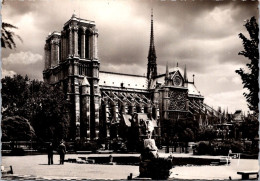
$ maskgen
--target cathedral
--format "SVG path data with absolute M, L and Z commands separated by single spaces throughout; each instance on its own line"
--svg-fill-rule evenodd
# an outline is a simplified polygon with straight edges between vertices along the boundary
M 157 59 L 154 41 L 153 18 L 153 13 L 151 18 L 150 44 L 148 54 L 147 72 L 146 76 L 120 73 L 104 71 L 100 70 L 100 61 L 98 55 L 98 33 L 95 22 L 79 18 L 74 13 L 71 18 L 65 23 L 61 32 L 53 32 L 47 37 L 44 49 L 45 51 L 45 67 L 43 71 L 43 77 L 45 82 L 54 85 L 58 85 L 62 88 L 68 99 L 73 105 L 70 111 L 70 139 L 85 139 L 89 140 L 122 138 L 126 139 L 130 136 L 136 135 L 140 139 L 145 137 L 144 128 L 146 122 L 150 121 L 154 127 L 153 138 L 163 137 L 166 126 L 165 121 L 185 120 L 189 119 L 196 122 L 201 126 L 209 125 L 213 121 L 219 118 L 219 113 L 203 102 L 204 98 L 196 88 L 193 74 L 193 81 L 188 81 L 186 65 L 183 69 L 177 66 L 173 70 L 169 71 L 167 64 L 164 74 L 157 74 Z

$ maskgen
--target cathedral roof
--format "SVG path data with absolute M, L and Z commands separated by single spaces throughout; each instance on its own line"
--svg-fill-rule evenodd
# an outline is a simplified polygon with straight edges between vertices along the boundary
M 147 90 L 147 80 L 145 76 L 135 75 L 118 73 L 110 72 L 100 71 L 99 78 L 99 85 L 102 86 L 128 88 L 136 89 Z
M 147 79 L 145 76 L 128 74 L 110 72 L 102 71 L 100 71 L 99 76 L 99 85 L 105 87 L 109 87 L 124 88 L 142 90 L 148 90 Z M 197 89 L 193 82 L 189 82 L 187 83 L 186 83 L 188 90 L 188 92 L 189 96 L 202 97 L 203 97 Z M 165 80 L 165 74 L 160 74 L 154 79 L 153 80 L 150 86 L 150 89 L 154 89 L 156 88 L 156 84 L 160 84 L 163 85 Z M 175 73 L 179 71 L 182 77 L 183 73 L 182 68 L 176 67 L 169 72 L 170 77 L 172 77 Z
M 188 88 L 188 94 L 191 96 L 201 96 L 200 92 L 198 91 L 196 87 L 193 83 L 190 82 L 187 84 Z

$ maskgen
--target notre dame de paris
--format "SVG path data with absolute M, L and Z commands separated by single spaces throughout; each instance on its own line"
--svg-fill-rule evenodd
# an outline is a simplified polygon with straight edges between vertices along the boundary
M 45 44 L 45 67 L 43 71 L 43 75 L 44 81 L 50 84 L 60 86 L 73 106 L 70 111 L 71 122 L 70 123 L 70 138 L 91 140 L 102 139 L 127 139 L 130 137 L 135 137 L 141 139 L 145 138 L 144 127 L 147 121 L 153 124 L 154 128 L 153 137 L 155 140 L 165 136 L 165 131 L 170 124 L 177 121 L 192 121 L 201 127 L 216 123 L 222 123 L 219 113 L 204 103 L 204 98 L 196 88 L 193 74 L 193 80 L 188 80 L 188 65 L 180 68 L 177 64 L 170 72 L 167 64 L 165 68 L 165 73 L 161 74 L 157 74 L 157 62 L 161 58 L 156 56 L 156 47 L 154 41 L 156 33 L 153 28 L 154 23 L 152 12 L 151 17 L 150 42 L 148 53 L 148 61 L 145 56 L 142 61 L 147 61 L 147 69 L 146 76 L 113 72 L 109 72 L 100 70 L 100 65 L 104 60 L 100 61 L 98 55 L 98 45 L 98 32 L 97 27 L 94 21 L 78 18 L 75 13 L 64 25 L 60 32 L 52 32 L 47 38 Z

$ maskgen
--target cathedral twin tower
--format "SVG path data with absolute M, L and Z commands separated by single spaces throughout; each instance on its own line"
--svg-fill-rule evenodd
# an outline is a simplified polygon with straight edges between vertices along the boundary
M 77 57 L 81 59 L 90 59 L 88 60 L 98 59 L 97 46 L 97 41 L 98 33 L 95 27 L 95 22 L 91 21 L 84 20 L 77 18 L 74 13 L 69 21 L 65 23 L 63 30 L 60 32 L 54 32 L 48 36 L 46 41 L 45 48 L 45 69 L 56 66 L 61 62 L 66 60 L 69 57 Z
M 45 48 L 45 69 L 43 72 L 44 81 L 50 84 L 57 84 L 62 87 L 68 99 L 72 102 L 71 119 L 71 133 L 70 137 L 80 137 L 78 136 L 95 138 L 98 136 L 99 116 L 100 93 L 98 85 L 99 77 L 98 73 L 100 64 L 98 59 L 97 44 L 98 32 L 96 28 L 95 22 L 78 18 L 74 13 L 70 20 L 65 23 L 62 32 L 54 32 L 47 37 Z M 90 119 L 93 122 L 90 124 Z

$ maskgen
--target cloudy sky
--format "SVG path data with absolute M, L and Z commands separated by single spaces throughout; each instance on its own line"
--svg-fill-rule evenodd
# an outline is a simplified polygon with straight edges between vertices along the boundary
M 237 109 L 247 110 L 247 105 L 243 95 L 242 81 L 235 70 L 244 66 L 249 61 L 242 56 L 237 55 L 239 51 L 243 50 L 242 41 L 237 37 L 240 32 L 248 36 L 244 26 L 246 20 L 253 16 L 258 16 L 257 1 L 227 1 L 221 2 L 200 0 L 192 1 L 150 0 L 97 0 L 35 0 L 17 1 L 6 0 L 2 8 L 2 21 L 10 23 L 20 28 L 15 32 L 23 38 L 23 44 L 18 41 L 16 50 L 2 49 L 2 76 L 17 74 L 27 75 L 32 79 L 42 80 L 42 72 L 44 65 L 43 52 L 46 36 L 53 31 L 60 31 L 66 21 L 70 18 L 74 11 L 81 18 L 95 21 L 99 32 L 98 46 L 99 56 L 101 63 L 101 70 L 144 75 L 146 71 L 150 32 L 150 21 L 151 7 L 154 12 L 154 24 L 155 44 L 157 56 L 158 72 L 164 74 L 167 61 L 171 69 L 179 62 L 179 67 L 187 66 L 189 81 L 193 80 L 191 75 L 195 74 L 195 85 L 205 98 L 205 103 L 217 109 L 218 105 L 232 113 Z

